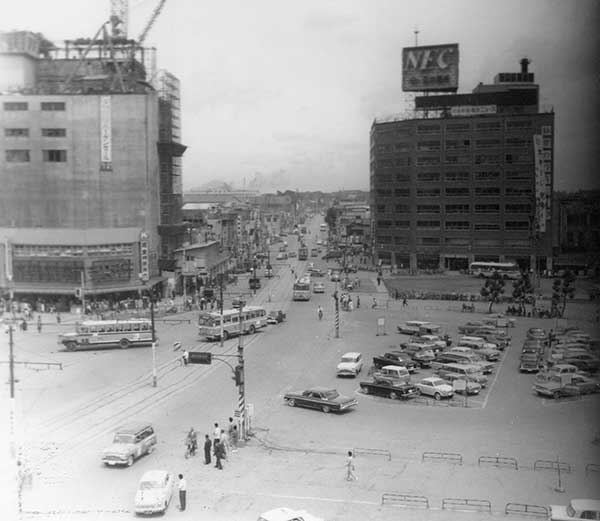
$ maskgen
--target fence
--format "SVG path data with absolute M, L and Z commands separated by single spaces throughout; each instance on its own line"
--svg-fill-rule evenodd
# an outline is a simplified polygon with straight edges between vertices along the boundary
M 472 511 L 483 512 L 483 511 L 491 513 L 491 502 L 488 500 L 453 498 L 444 498 L 442 501 L 442 510 L 457 510 Z
M 478 459 L 478 466 L 481 466 L 483 464 L 489 464 L 498 467 L 511 467 L 518 471 L 518 463 L 516 459 L 511 457 L 489 456 L 480 456 Z
M 572 466 L 566 462 L 562 462 L 549 460 L 536 460 L 534 463 L 534 471 L 541 470 L 552 470 L 556 471 L 560 470 L 561 472 L 572 473 Z
M 367 448 L 363 448 L 357 447 L 359 448 L 353 448 L 353 453 L 355 456 L 359 454 L 384 456 L 387 457 L 388 461 L 391 461 L 391 453 L 388 449 Z
M 396 493 L 384 493 L 381 498 L 381 505 L 388 504 L 392 504 L 398 506 L 411 507 L 416 508 L 429 509 L 429 501 L 426 497 L 422 496 L 409 495 Z
M 447 462 L 455 464 L 462 465 L 463 461 L 462 455 L 458 453 L 432 452 L 422 452 L 422 462 L 425 462 L 426 460 L 435 461 L 440 461 Z
M 505 515 L 524 515 L 537 516 L 546 518 L 549 516 L 549 512 L 548 508 L 544 506 L 527 504 L 515 503 L 507 503 L 505 507 Z
M 599 464 L 589 463 L 591 464 L 587 464 L 585 468 L 586 475 L 587 475 L 591 472 L 599 472 L 600 470 L 600 464 Z

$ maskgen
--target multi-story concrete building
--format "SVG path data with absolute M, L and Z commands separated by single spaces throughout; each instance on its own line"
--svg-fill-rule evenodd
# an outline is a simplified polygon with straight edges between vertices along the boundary
M 416 97 L 413 117 L 376 120 L 371 127 L 370 167 L 371 207 L 375 259 L 384 263 L 412 269 L 465 269 L 474 260 L 489 261 L 515 260 L 524 267 L 552 268 L 551 207 L 553 180 L 554 116 L 552 109 L 539 108 L 539 87 L 534 82 L 534 74 L 527 71 L 528 61 L 523 59 L 521 73 L 499 73 L 491 85 L 478 85 L 471 94 L 436 95 Z
M 76 287 L 83 286 L 87 296 L 133 291 L 156 284 L 160 279 L 158 260 L 160 249 L 159 226 L 180 218 L 176 214 L 161 215 L 162 197 L 170 189 L 163 187 L 159 166 L 181 156 L 182 150 L 172 133 L 159 139 L 159 128 L 165 128 L 159 108 L 159 93 L 144 81 L 146 72 L 134 53 L 127 50 L 136 43 L 128 40 L 107 54 L 107 41 L 86 42 L 70 41 L 60 48 L 51 46 L 38 35 L 26 32 L 0 34 L 0 63 L 5 73 L 0 86 L 0 240 L 0 287 L 24 298 L 33 299 L 41 295 L 72 296 Z M 84 60 L 78 59 L 90 43 Z

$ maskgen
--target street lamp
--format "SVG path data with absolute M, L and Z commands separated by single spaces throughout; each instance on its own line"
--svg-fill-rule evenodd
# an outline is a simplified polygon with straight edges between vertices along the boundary
M 150 303 L 151 323 L 152 352 L 152 386 L 157 388 L 156 358 L 156 339 L 155 330 L 154 307 L 154 299 L 152 289 L 151 287 L 147 287 L 146 285 L 149 279 L 148 275 L 140 273 L 139 276 L 140 279 L 144 288 L 147 292 Z
M 243 334 L 243 326 L 242 321 L 243 313 L 243 309 L 246 303 L 240 296 L 239 303 L 239 329 L 238 352 L 238 366 L 236 370 L 236 382 L 238 386 L 238 409 L 240 414 L 241 426 L 240 431 L 241 439 L 245 441 L 247 437 L 246 429 L 247 425 L 246 416 L 245 391 L 244 357 L 242 338 Z

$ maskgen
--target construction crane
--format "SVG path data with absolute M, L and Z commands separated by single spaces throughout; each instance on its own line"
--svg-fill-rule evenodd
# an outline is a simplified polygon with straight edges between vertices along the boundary
M 139 46 L 141 46 L 145 40 L 149 32 L 156 20 L 163 8 L 167 0 L 160 0 L 159 4 L 155 8 L 152 13 L 146 25 L 138 37 L 137 41 Z M 128 0 L 120 0 L 125 2 Z

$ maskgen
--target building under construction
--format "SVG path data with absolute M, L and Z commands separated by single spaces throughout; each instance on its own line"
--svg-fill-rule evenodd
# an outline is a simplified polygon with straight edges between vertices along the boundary
M 181 157 L 186 149 L 181 143 L 179 81 L 170 73 L 156 70 L 155 49 L 142 46 L 145 35 L 158 14 L 158 8 L 138 40 L 127 39 L 119 19 L 113 16 L 91 39 L 68 40 L 58 47 L 39 34 L 21 31 L 0 34 L 0 150 L 0 290 L 33 301 L 47 294 L 50 301 L 61 295 L 66 303 L 82 288 L 86 297 L 136 293 L 161 281 L 161 268 L 168 267 L 173 250 L 180 245 L 184 228 L 181 222 Z

